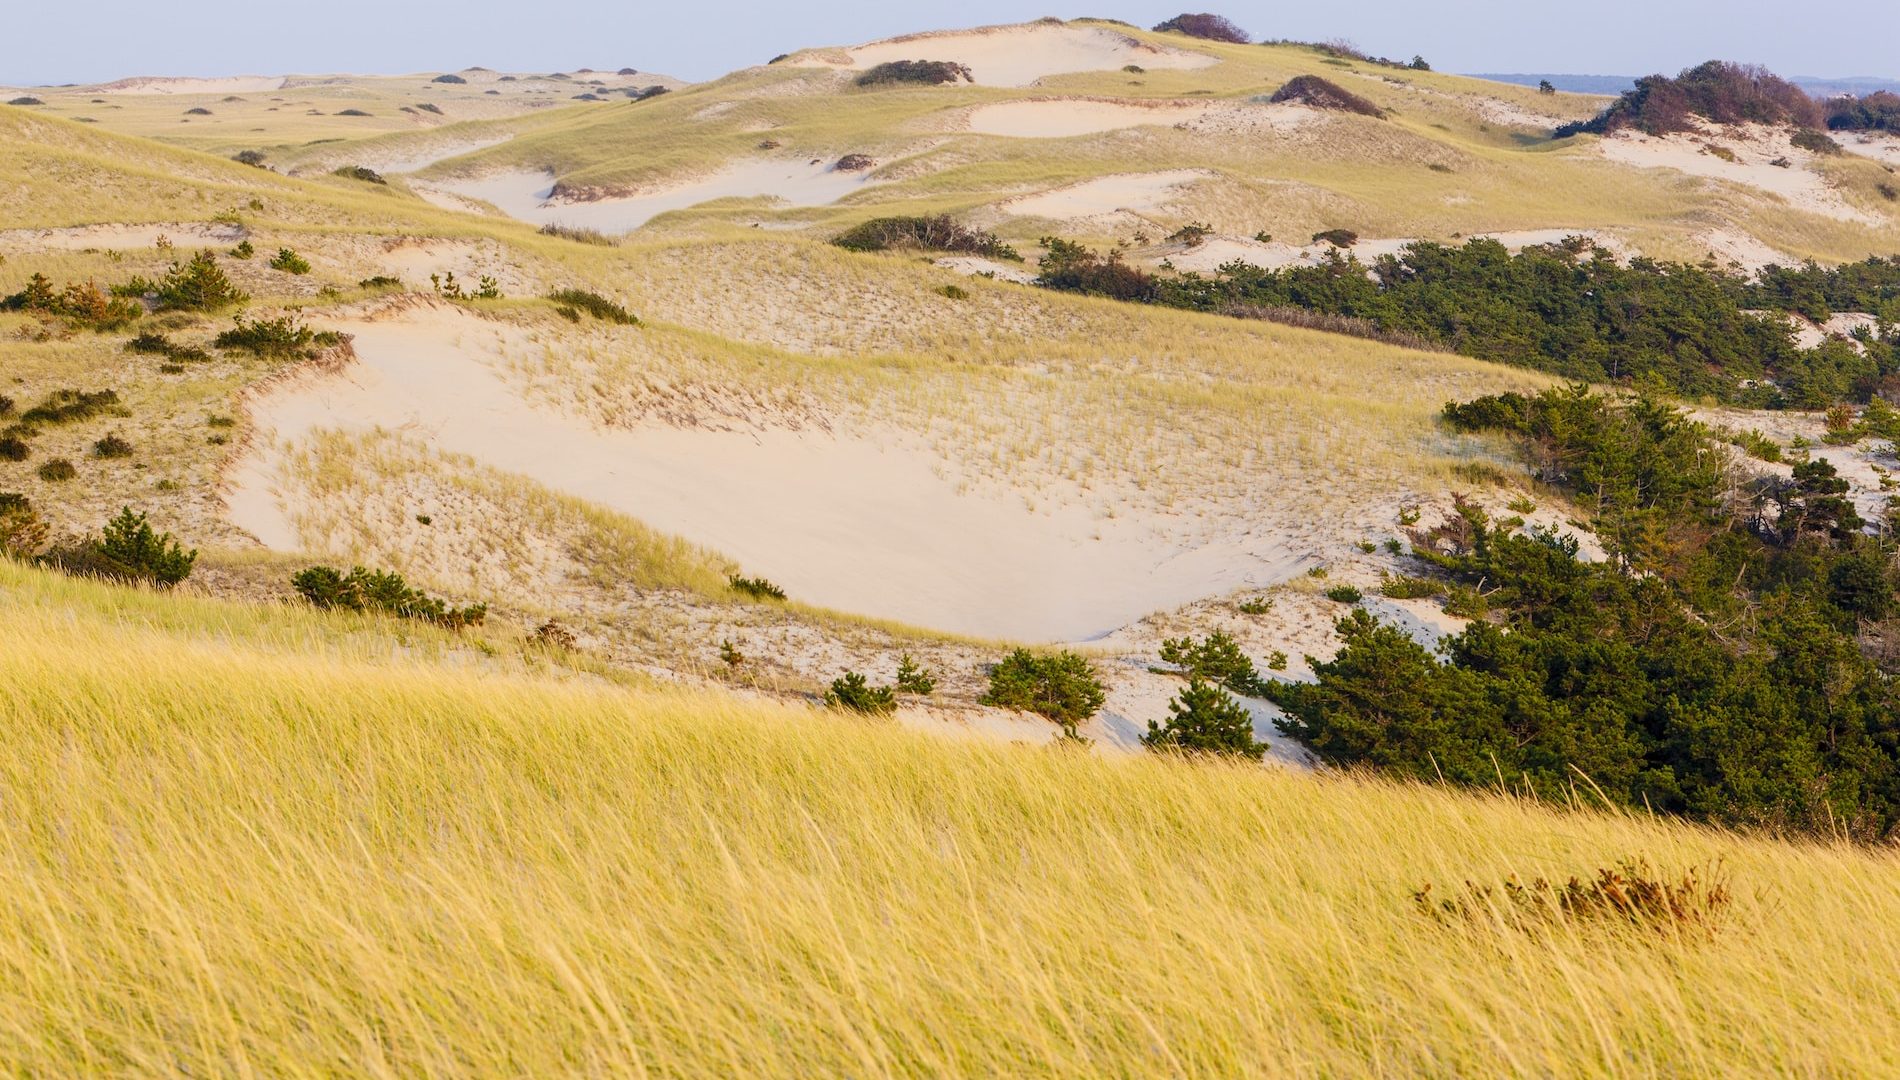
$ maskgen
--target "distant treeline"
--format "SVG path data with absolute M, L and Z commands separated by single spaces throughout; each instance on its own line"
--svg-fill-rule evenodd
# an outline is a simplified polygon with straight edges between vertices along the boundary
M 1606 134 L 1629 128 L 1655 136 L 1694 131 L 1697 123 L 1791 125 L 1805 131 L 1835 130 L 1878 131 L 1900 130 L 1900 95 L 1883 89 L 1858 98 L 1848 93 L 1818 100 L 1801 87 L 1758 66 L 1711 60 L 1674 76 L 1646 75 L 1595 118 L 1559 126 L 1554 133 L 1559 139 L 1582 133 Z M 1804 148 L 1826 153 L 1832 149 L 1824 139 L 1811 139 Z
M 1235 260 L 1211 275 L 1154 273 L 1058 238 L 1047 238 L 1038 284 L 1048 288 L 1220 314 L 1292 321 L 1448 349 L 1468 356 L 1590 381 L 1648 384 L 1681 394 L 1761 407 L 1816 407 L 1900 389 L 1900 332 L 1900 258 L 1877 258 L 1841 267 L 1769 268 L 1752 280 L 1713 266 L 1631 259 L 1626 265 L 1579 238 L 1513 253 L 1495 240 L 1473 239 L 1458 247 L 1423 241 L 1367 264 L 1335 250 L 1324 263 L 1270 270 Z M 1822 321 L 1836 311 L 1870 312 L 1887 330 L 1802 349 L 1784 312 Z

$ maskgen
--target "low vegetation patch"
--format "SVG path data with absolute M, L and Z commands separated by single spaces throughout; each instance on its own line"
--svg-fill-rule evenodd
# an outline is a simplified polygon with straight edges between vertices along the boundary
M 38 555 L 45 546 L 51 531 L 27 497 L 16 492 L 0 492 L 0 556 L 23 559 Z
M 762 577 L 747 577 L 735 573 L 728 576 L 728 584 L 731 589 L 751 599 L 762 600 L 784 601 L 788 597 L 782 588 Z
M 1626 92 L 1594 119 L 1561 125 L 1554 133 L 1559 139 L 1582 133 L 1606 135 L 1626 128 L 1657 136 L 1695 131 L 1698 123 L 1792 125 L 1804 128 L 1822 128 L 1824 121 L 1822 106 L 1798 86 L 1760 67 L 1713 60 L 1683 71 L 1675 79 L 1655 74 L 1639 79 L 1635 88 Z
M 636 326 L 641 325 L 640 320 L 620 305 L 592 292 L 576 288 L 569 288 L 549 293 L 548 300 L 587 313 L 600 320 L 619 325 Z
M 1147 733 L 1141 737 L 1142 744 L 1153 751 L 1223 756 L 1259 761 L 1268 747 L 1255 739 L 1251 716 L 1243 706 L 1219 686 L 1196 677 L 1168 704 L 1169 716 L 1165 723 L 1149 721 Z
M 1301 75 L 1290 80 L 1268 98 L 1271 103 L 1298 104 L 1317 109 L 1345 112 L 1382 119 L 1386 112 L 1371 101 L 1319 76 Z
M 542 235 L 557 237 L 575 242 L 598 246 L 615 246 L 615 241 L 605 233 L 595 229 L 563 225 L 556 223 L 549 223 L 541 226 L 538 231 Z
M 272 318 L 258 318 L 247 320 L 241 313 L 233 318 L 233 328 L 220 333 L 214 340 L 214 347 L 248 352 L 261 358 L 272 359 L 311 358 L 318 350 L 343 344 L 344 338 L 338 333 L 316 331 L 301 322 L 295 312 Z
M 498 299 L 502 296 L 497 279 L 487 275 L 480 275 L 474 289 L 465 288 L 457 279 L 453 271 L 446 271 L 440 274 L 431 273 L 430 278 L 431 284 L 436 295 L 452 301 L 491 300 Z
M 1247 44 L 1252 40 L 1250 35 L 1224 16 L 1208 13 L 1189 14 L 1183 13 L 1155 25 L 1152 29 L 1157 32 L 1169 32 L 1206 40 L 1236 44 Z
M 291 248 L 281 248 L 269 261 L 268 265 L 272 269 L 298 276 L 308 274 L 312 268 L 310 262 Z
M 1598 870 L 1586 880 L 1573 876 L 1560 886 L 1540 877 L 1525 885 L 1513 876 L 1497 887 L 1467 882 L 1447 895 L 1437 895 L 1429 882 L 1412 895 L 1419 912 L 1440 923 L 1484 926 L 1494 925 L 1521 930 L 1545 929 L 1556 924 L 1625 924 L 1665 933 L 1693 932 L 1703 936 L 1718 930 L 1731 910 L 1733 900 L 1727 876 L 1718 865 L 1700 873 L 1692 868 L 1676 878 L 1653 870 L 1646 859 L 1632 859 Z
M 160 533 L 152 528 L 145 514 L 126 507 L 102 528 L 100 533 L 71 546 L 56 548 L 44 557 L 45 561 L 66 573 L 126 583 L 140 583 L 159 588 L 169 588 L 185 580 L 195 564 L 196 550 L 187 551 L 168 532 Z
M 1158 654 L 1164 662 L 1178 667 L 1191 678 L 1206 680 L 1243 695 L 1258 696 L 1265 687 L 1250 659 L 1242 652 L 1234 638 L 1222 631 L 1215 631 L 1199 642 L 1188 636 L 1164 639 Z
M 458 608 L 409 586 L 400 574 L 357 566 L 344 573 L 332 567 L 319 565 L 301 571 L 291 578 L 292 587 L 307 601 L 318 608 L 380 614 L 419 620 L 454 630 L 481 625 L 485 620 L 487 605 L 476 604 Z
M 1022 257 L 1009 245 L 1001 241 L 992 233 L 969 228 L 948 215 L 931 216 L 899 216 L 875 218 L 854 227 L 834 238 L 832 243 L 847 250 L 862 252 L 917 249 L 971 254 L 996 259 L 1022 262 Z
M 854 671 L 849 671 L 832 682 L 824 696 L 824 703 L 831 708 L 868 715 L 887 715 L 894 712 L 897 706 L 896 693 L 892 687 L 871 686 L 863 675 Z
M 855 83 L 861 87 L 872 87 L 903 84 L 934 85 L 974 81 L 969 68 L 962 64 L 950 61 L 928 60 L 899 60 L 876 65 L 859 77 Z
M 387 185 L 387 181 L 381 174 L 370 168 L 359 165 L 349 165 L 334 170 L 333 175 L 340 177 L 369 183 L 377 185 Z
M 66 320 L 78 326 L 100 331 L 119 329 L 139 318 L 145 312 L 142 307 L 130 299 L 112 295 L 92 281 L 69 283 L 57 290 L 43 274 L 35 273 L 21 291 L 0 300 L 0 310 L 13 311 Z

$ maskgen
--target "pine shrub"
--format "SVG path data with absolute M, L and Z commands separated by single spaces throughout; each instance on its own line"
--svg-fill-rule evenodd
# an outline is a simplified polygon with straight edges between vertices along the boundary
M 1060 726 L 1067 737 L 1075 738 L 1078 725 L 1093 716 L 1106 701 L 1105 689 L 1095 668 L 1086 658 L 1067 650 L 1049 654 L 1036 654 L 1020 647 L 993 667 L 987 692 L 981 700 L 982 704 L 1041 715 Z
M 1268 747 L 1254 738 L 1252 721 L 1249 712 L 1218 685 L 1196 678 L 1168 705 L 1170 715 L 1165 725 L 1150 721 L 1142 742 L 1150 749 L 1260 759 Z

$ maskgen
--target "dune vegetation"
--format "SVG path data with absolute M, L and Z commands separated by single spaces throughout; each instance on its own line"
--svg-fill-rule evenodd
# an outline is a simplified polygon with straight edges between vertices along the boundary
M 467 638 L 366 617 L 229 604 L 92 585 L 0 563 L 1 788 L 13 810 L 0 819 L 0 1067 L 12 1073 L 813 1075 L 1377 1075 L 1880 1074 L 1900 1068 L 1889 1033 L 1899 1013 L 1900 916 L 1890 853 L 1755 840 L 1594 809 L 1587 789 L 1570 806 L 1159 758 L 1125 759 L 932 739 L 872 723 L 699 693 L 617 686 L 569 669 L 541 646 Z M 1680 904 L 1580 900 L 1545 912 L 1509 899 L 1506 881 L 1597 884 L 1600 869 L 1663 884 Z

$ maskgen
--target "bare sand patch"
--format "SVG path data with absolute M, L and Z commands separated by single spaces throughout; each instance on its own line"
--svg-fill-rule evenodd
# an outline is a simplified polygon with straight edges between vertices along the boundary
M 1700 134 L 1674 134 L 1658 138 L 1626 130 L 1600 140 L 1600 151 L 1607 160 L 1646 169 L 1667 168 L 1694 176 L 1734 183 L 1778 196 L 1795 209 L 1840 220 L 1876 224 L 1881 219 L 1850 205 L 1827 181 L 1825 177 L 1812 169 L 1813 155 L 1792 145 L 1790 131 L 1754 125 L 1712 129 Z
M 1017 216 L 1069 220 L 1105 217 L 1120 212 L 1140 213 L 1160 210 L 1175 200 L 1186 186 L 1216 175 L 1204 169 L 1179 169 L 1159 172 L 1120 174 L 1097 178 L 1006 201 L 999 206 L 1004 212 Z
M 724 198 L 768 198 L 796 206 L 818 206 L 833 203 L 871 183 L 868 172 L 841 171 L 828 164 L 755 160 L 732 164 L 710 176 L 641 194 L 583 201 L 555 199 L 553 173 L 538 171 L 507 171 L 471 179 L 435 180 L 414 184 L 418 191 L 438 205 L 451 205 L 447 199 L 471 199 L 487 202 L 511 217 L 528 222 L 592 228 L 611 233 L 632 232 L 660 214 Z
M 199 222 L 178 222 L 153 224 L 105 224 L 53 229 L 22 229 L 0 232 L 0 248 L 12 250 L 53 250 L 76 251 L 94 249 L 123 251 L 155 247 L 162 238 L 176 245 L 188 247 L 211 247 L 235 243 L 247 235 L 242 225 Z
M 184 95 L 260 93 L 283 89 L 288 81 L 286 76 L 231 76 L 203 78 L 179 77 L 131 77 L 92 87 L 89 92 L 104 95 Z
M 1184 522 L 1134 512 L 1106 519 L 1079 505 L 1032 504 L 1009 491 L 959 486 L 925 443 L 892 428 L 848 432 L 688 429 L 655 424 L 603 430 L 570 415 L 531 404 L 503 371 L 508 355 L 530 349 L 525 331 L 444 306 L 425 305 L 337 325 L 355 336 L 356 365 L 273 389 L 250 403 L 259 438 L 234 474 L 227 502 L 231 521 L 276 550 L 300 550 L 298 491 L 283 467 L 288 453 L 313 432 L 390 430 L 637 518 L 648 525 L 727 555 L 811 603 L 963 633 L 1028 640 L 1077 640 L 1095 637 L 1155 611 L 1210 595 L 1285 580 L 1299 564 L 1276 535 L 1244 532 L 1210 540 L 1188 538 Z
M 1212 103 L 1163 101 L 1144 103 L 1072 98 L 1017 101 L 981 106 L 970 112 L 967 119 L 968 129 L 976 133 L 1021 138 L 1062 138 L 1149 125 L 1170 125 L 1201 118 L 1215 107 Z
M 1199 69 L 1219 63 L 1216 58 L 1187 50 L 1158 47 L 1104 27 L 1031 24 L 910 35 L 838 50 L 807 54 L 791 61 L 798 66 L 844 67 L 859 70 L 898 60 L 936 60 L 957 62 L 968 67 L 976 84 L 1022 88 L 1054 74 L 1118 70 L 1130 64 L 1157 69 Z
M 991 259 L 975 256 L 945 256 L 937 259 L 935 265 L 969 276 L 985 276 L 1000 280 L 1023 284 L 1032 283 L 1036 275 L 1019 264 L 1006 263 Z
M 1799 261 L 1747 233 L 1735 228 L 1717 228 L 1698 233 L 1693 239 L 1696 244 L 1707 247 L 1708 252 L 1720 265 L 1735 264 L 1741 266 L 1745 272 L 1753 273 L 1770 264 L 1787 266 L 1794 265 Z
M 1834 134 L 1835 139 L 1847 152 L 1895 166 L 1900 166 L 1900 136 L 1882 133 L 1865 133 L 1839 132 Z

